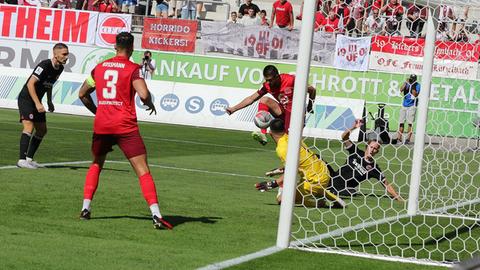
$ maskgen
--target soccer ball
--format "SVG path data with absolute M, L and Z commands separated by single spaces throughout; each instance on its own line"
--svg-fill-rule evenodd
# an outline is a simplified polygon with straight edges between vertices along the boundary
M 274 118 L 273 117 L 269 112 L 263 111 L 258 111 L 254 118 L 254 122 L 257 127 L 263 129 L 268 128 L 271 122 Z

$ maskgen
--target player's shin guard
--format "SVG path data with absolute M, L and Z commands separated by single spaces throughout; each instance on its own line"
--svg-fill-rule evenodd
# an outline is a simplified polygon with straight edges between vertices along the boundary
M 141 190 L 145 199 L 149 206 L 153 204 L 158 204 L 158 202 L 155 184 L 153 180 L 153 178 L 150 173 L 147 173 L 139 177 L 140 187 L 141 185 Z
M 31 139 L 30 143 L 28 147 L 27 155 L 25 155 L 29 158 L 33 159 L 33 157 L 42 141 L 43 137 L 37 136 L 39 135 L 34 135 Z
M 29 145 L 30 141 L 32 136 L 31 133 L 23 132 L 21 135 L 20 140 L 20 144 L 19 159 L 21 160 L 25 160 L 26 158 Z
M 95 192 L 98 186 L 99 177 L 101 170 L 98 164 L 92 164 L 89 169 L 86 176 L 86 179 L 84 187 L 84 200 L 92 200 Z
M 269 108 L 267 104 L 263 103 L 259 103 L 258 106 L 258 112 L 262 111 L 269 112 Z M 261 129 L 261 131 L 264 135 L 265 134 L 267 133 L 267 129 Z

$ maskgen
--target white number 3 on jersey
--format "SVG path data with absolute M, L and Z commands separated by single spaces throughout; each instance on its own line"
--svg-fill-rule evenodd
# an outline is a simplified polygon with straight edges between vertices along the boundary
M 106 99 L 115 99 L 116 97 L 116 86 L 118 79 L 118 71 L 116 70 L 106 70 L 104 74 L 104 78 L 106 81 L 106 86 L 103 90 L 103 97 Z

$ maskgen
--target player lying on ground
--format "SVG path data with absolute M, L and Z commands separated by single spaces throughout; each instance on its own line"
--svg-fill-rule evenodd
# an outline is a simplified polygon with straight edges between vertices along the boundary
M 332 175 L 332 184 L 330 190 L 336 194 L 348 196 L 357 194 L 360 183 L 368 179 L 374 178 L 381 182 L 389 195 L 394 199 L 401 201 L 403 200 L 386 178 L 379 166 L 375 163 L 374 156 L 379 152 L 381 145 L 375 140 L 369 140 L 364 151 L 358 148 L 359 147 L 349 139 L 351 132 L 360 127 L 363 122 L 361 119 L 357 119 L 352 128 L 348 129 L 342 134 L 342 138 L 344 149 L 349 153 L 346 161 L 334 175 Z
M 69 53 L 67 45 L 58 42 L 53 48 L 53 58 L 41 61 L 34 69 L 33 72 L 27 80 L 22 89 L 18 97 L 18 105 L 20 117 L 20 122 L 24 125 L 20 139 L 18 167 L 22 168 L 35 169 L 40 165 L 33 160 L 34 155 L 47 132 L 46 117 L 46 111 L 42 103 L 43 96 L 47 93 L 48 112 L 54 112 L 54 106 L 52 100 L 52 88 L 55 83 L 63 71 L 63 66 L 67 61 Z M 32 136 L 34 129 L 36 133 Z
M 327 165 L 312 152 L 308 148 L 303 142 L 300 149 L 299 167 L 298 169 L 302 177 L 302 181 L 298 184 L 295 203 L 304 205 L 308 207 L 322 207 L 326 205 L 325 198 L 333 202 L 333 207 L 345 207 L 346 205 L 343 200 L 331 192 L 327 190 L 328 185 L 330 181 L 330 177 Z M 286 160 L 288 143 L 288 136 L 285 132 L 283 119 L 273 119 L 270 125 L 270 135 L 277 145 L 276 150 L 277 155 L 284 164 Z M 281 194 L 282 189 L 280 187 L 277 197 L 277 201 L 280 205 L 282 199 Z M 283 173 L 276 182 L 281 186 L 283 185 Z
M 144 80 L 139 66 L 129 60 L 133 52 L 134 37 L 130 33 L 122 32 L 116 36 L 116 56 L 99 64 L 92 70 L 91 75 L 83 84 L 79 92 L 79 96 L 84 105 L 95 115 L 92 148 L 94 160 L 87 173 L 84 189 L 84 199 L 80 219 L 89 220 L 91 215 L 90 205 L 98 185 L 99 176 L 105 162 L 107 153 L 112 151 L 112 146 L 117 144 L 130 162 L 138 177 L 142 193 L 150 208 L 152 216 L 154 227 L 158 229 L 165 227 L 172 230 L 172 225 L 165 221 L 160 213 L 155 185 L 147 163 L 146 149 L 138 129 L 135 106 L 135 92 L 152 113 L 156 113 L 155 107 L 152 101 L 151 96 Z M 96 107 L 90 95 L 96 89 L 98 107 Z
M 229 115 L 250 105 L 259 99 L 258 112 L 265 111 L 270 112 L 274 117 L 283 119 L 285 126 L 285 133 L 288 133 L 294 90 L 295 76 L 288 74 L 280 74 L 277 68 L 272 65 L 267 65 L 263 71 L 265 82 L 260 90 L 249 96 L 233 107 L 229 107 L 225 110 Z M 313 102 L 315 101 L 316 93 L 316 89 L 310 85 L 307 90 L 309 97 L 309 101 L 307 107 L 307 112 L 311 112 L 313 108 Z M 267 144 L 266 129 L 262 129 L 261 132 L 256 132 L 252 133 L 252 137 L 263 145 Z M 268 93 L 271 94 L 275 99 L 264 96 Z
M 329 189 L 332 193 L 344 196 L 350 196 L 358 194 L 359 184 L 367 179 L 374 178 L 381 182 L 390 196 L 394 199 L 400 201 L 404 201 L 402 197 L 397 193 L 393 187 L 387 180 L 380 168 L 375 162 L 373 158 L 378 152 L 380 148 L 380 144 L 376 141 L 372 140 L 368 142 L 365 151 L 358 149 L 357 145 L 349 140 L 350 134 L 351 132 L 362 125 L 362 120 L 358 119 L 352 128 L 345 131 L 342 136 L 344 147 L 348 152 L 349 154 L 345 163 L 338 171 L 334 171 L 330 166 L 329 170 L 331 175 L 331 181 L 329 185 Z M 272 189 L 282 185 L 282 183 L 277 180 L 273 180 L 275 181 L 256 183 L 256 189 L 263 191 Z M 271 176 L 283 174 L 283 168 L 278 168 L 266 173 L 267 176 Z

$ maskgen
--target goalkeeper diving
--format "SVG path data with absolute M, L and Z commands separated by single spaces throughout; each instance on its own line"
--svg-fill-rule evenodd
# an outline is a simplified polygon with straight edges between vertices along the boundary
M 365 149 L 366 150 L 362 150 L 349 139 L 351 132 L 360 127 L 363 123 L 362 119 L 357 119 L 352 127 L 346 130 L 341 136 L 343 141 L 344 149 L 348 152 L 348 156 L 344 164 L 336 171 L 331 168 L 325 161 L 319 160 L 328 167 L 330 178 L 330 182 L 328 185 L 328 190 L 337 196 L 355 196 L 359 194 L 359 187 L 362 182 L 372 178 L 377 179 L 382 185 L 391 198 L 400 202 L 404 202 L 404 200 L 395 189 L 392 184 L 388 181 L 379 166 L 375 161 L 374 156 L 379 152 L 380 144 L 375 140 L 369 140 Z M 269 190 L 281 186 L 283 181 L 282 176 L 280 179 L 269 182 L 256 183 L 256 188 L 261 191 Z M 283 174 L 283 168 L 278 168 L 266 173 L 266 176 L 273 176 Z
M 326 200 L 333 202 L 333 207 L 340 207 L 342 208 L 346 206 L 345 202 L 338 196 L 327 190 L 330 180 L 330 174 L 326 163 L 317 157 L 317 155 L 308 149 L 307 145 L 302 142 L 300 150 L 299 167 L 299 172 L 302 176 L 302 178 L 297 186 L 297 190 L 295 200 L 295 204 L 302 204 L 308 207 L 323 207 L 327 205 Z M 270 128 L 270 134 L 272 138 L 276 143 L 276 152 L 281 161 L 285 164 L 287 154 L 288 140 L 288 134 L 286 134 L 284 127 L 284 121 L 278 118 L 271 121 Z M 277 201 L 280 205 L 282 198 L 283 174 L 276 181 L 256 183 L 256 188 L 263 191 L 269 189 L 279 187 L 279 192 L 277 196 Z M 277 173 L 284 173 L 280 169 Z

